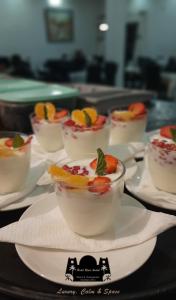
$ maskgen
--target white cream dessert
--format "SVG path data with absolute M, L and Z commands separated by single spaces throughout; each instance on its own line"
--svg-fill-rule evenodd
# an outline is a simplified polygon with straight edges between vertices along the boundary
M 100 147 L 104 152 L 108 148 L 110 129 L 106 116 L 98 115 L 95 109 L 91 108 L 85 108 L 82 110 L 74 110 L 71 115 L 71 119 L 67 120 L 63 125 L 63 134 L 64 146 L 67 153 L 70 158 L 75 159 L 83 158 L 87 157 L 91 154 L 96 154 L 96 149 Z
M 110 143 L 111 145 L 124 143 L 141 141 L 142 137 L 143 137 L 146 126 L 147 120 L 147 116 L 146 109 L 144 105 L 145 104 L 138 102 L 140 103 L 136 103 L 129 105 L 128 110 L 124 110 L 120 111 L 118 110 L 114 110 L 111 114 L 111 126 L 110 139 Z
M 170 125 L 172 126 L 167 126 L 160 129 L 160 133 L 152 137 L 150 142 L 147 148 L 146 155 L 147 163 L 149 170 L 153 183 L 158 189 L 171 193 L 176 193 L 176 125 Z M 175 137 L 172 138 L 172 131 L 175 132 Z M 174 137 L 174 132 L 173 135 Z
M 105 155 L 104 158 L 105 164 L 103 168 L 103 161 L 101 156 L 103 152 L 99 149 L 100 154 L 97 160 L 86 159 L 73 162 L 60 168 L 56 166 L 52 166 L 49 171 L 52 175 L 56 183 L 56 192 L 60 208 L 64 217 L 72 231 L 84 236 L 91 236 L 103 233 L 109 229 L 113 224 L 118 215 L 120 208 L 121 196 L 122 198 L 124 183 L 124 167 L 120 161 L 111 155 Z M 104 171 L 99 173 L 104 167 Z M 101 173 L 105 175 L 97 175 Z
M 22 139 L 19 135 L 18 135 L 13 138 L 0 138 L 0 194 L 6 194 L 18 191 L 24 184 L 26 180 L 29 171 L 30 165 L 30 144 L 31 138 L 26 139 L 26 141 Z
M 68 111 L 64 109 L 57 112 L 56 111 L 55 106 L 51 103 L 38 103 L 35 108 L 35 115 L 31 117 L 31 121 L 33 129 L 33 130 L 38 141 L 46 152 L 54 152 L 62 148 L 63 148 L 62 129 L 62 122 L 66 120 L 66 116 L 68 115 Z

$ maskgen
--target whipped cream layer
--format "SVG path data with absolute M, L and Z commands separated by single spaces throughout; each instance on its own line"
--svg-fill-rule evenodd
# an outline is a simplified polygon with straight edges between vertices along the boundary
M 9 138 L 1 138 L 0 141 L 0 147 L 6 151 L 6 150 L 11 152 L 12 153 L 7 156 L 3 155 L 0 155 L 0 194 L 5 194 L 15 192 L 19 190 L 24 184 L 26 180 L 29 171 L 30 165 L 30 144 L 26 145 L 23 149 L 19 148 L 20 149 L 9 149 L 9 147 L 6 147 L 4 143 Z
M 115 120 L 112 117 L 111 120 L 111 124 L 110 139 L 110 143 L 111 145 L 116 144 L 132 142 L 139 141 L 141 140 L 145 131 L 147 120 L 147 115 L 144 115 L 142 118 L 125 121 Z
M 120 161 L 116 173 L 105 175 L 112 180 L 109 190 L 102 194 L 94 192 L 90 192 L 87 187 L 80 189 L 60 189 L 60 185 L 56 183 L 56 193 L 58 197 L 58 202 L 64 217 L 72 231 L 84 236 L 91 236 L 99 234 L 106 231 L 112 226 L 120 211 L 120 204 L 123 192 L 124 184 L 124 169 Z M 87 176 L 93 179 L 96 175 L 94 170 L 91 169 L 89 165 L 92 160 L 90 159 L 72 162 L 67 165 L 72 166 L 80 166 L 82 170 L 84 167 L 89 172 Z
M 148 167 L 154 184 L 156 187 L 162 190 L 172 193 L 176 193 L 176 151 L 172 150 L 168 150 L 165 146 L 166 145 L 171 145 L 175 144 L 172 139 L 163 138 L 160 134 L 158 134 L 153 136 L 150 140 L 150 142 L 147 148 L 146 155 Z M 165 145 L 161 146 L 154 144 L 156 140 L 162 143 L 161 145 L 163 144 Z

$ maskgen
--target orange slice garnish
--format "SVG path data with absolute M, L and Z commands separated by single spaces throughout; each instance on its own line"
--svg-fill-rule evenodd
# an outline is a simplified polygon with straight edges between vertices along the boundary
M 86 126 L 87 124 L 85 113 L 89 116 L 91 121 L 91 125 L 93 125 L 96 121 L 98 116 L 97 112 L 94 108 L 90 108 L 88 107 L 81 110 L 77 110 L 79 109 L 72 111 L 71 118 L 76 124 L 82 126 Z
M 46 103 L 47 115 L 48 118 L 51 122 L 53 120 L 56 112 L 56 110 L 55 106 L 51 103 Z
M 89 180 L 88 177 L 79 175 L 73 175 L 70 173 L 66 171 L 62 168 L 55 165 L 51 165 L 48 170 L 48 171 L 56 180 L 65 182 L 67 186 L 73 187 L 76 188 L 82 188 L 88 185 Z
M 14 151 L 6 148 L 0 148 L 0 157 L 7 157 L 14 156 Z
M 91 119 L 92 124 L 94 124 L 96 122 L 98 115 L 96 109 L 87 107 L 88 108 L 84 108 L 83 111 L 86 111 L 89 116 Z
M 54 118 L 56 111 L 56 110 L 55 106 L 51 103 L 47 102 L 49 103 L 37 103 L 35 106 L 35 110 L 34 108 L 35 114 L 36 115 L 38 119 L 45 119 L 45 110 L 46 108 L 47 116 L 48 120 L 52 121 Z
M 35 114 L 36 115 L 38 119 L 44 119 L 45 114 L 44 113 L 44 103 L 37 103 L 35 106 L 34 110 Z
M 70 173 L 66 171 L 62 168 L 55 165 L 51 165 L 48 169 L 48 173 L 52 175 L 54 177 L 58 178 L 59 180 L 61 179 L 65 180 L 66 177 L 70 176 Z
M 85 115 L 82 110 L 74 110 L 73 112 L 72 110 L 71 118 L 76 124 L 82 126 L 86 126 L 86 122 Z
M 83 188 L 87 186 L 89 181 L 88 177 L 79 175 L 70 175 L 69 177 L 65 178 L 66 180 L 65 179 L 66 184 L 72 187 L 77 188 Z

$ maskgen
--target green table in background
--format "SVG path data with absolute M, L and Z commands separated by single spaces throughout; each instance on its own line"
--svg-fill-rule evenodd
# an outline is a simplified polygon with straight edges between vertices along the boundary
M 37 102 L 46 101 L 52 102 L 58 107 L 62 108 L 66 108 L 70 110 L 76 108 L 77 103 L 77 99 L 79 95 L 79 91 L 76 89 L 55 84 L 49 84 L 37 81 L 31 80 L 18 79 L 10 78 L 0 79 L 0 123 L 1 129 L 19 131 L 27 133 L 31 131 L 29 116 L 34 110 L 34 106 Z
M 42 82 L 32 80 L 14 79 L 1 79 L 0 77 L 0 94 L 3 93 L 15 92 L 27 90 L 33 89 L 37 89 L 46 86 L 46 84 Z

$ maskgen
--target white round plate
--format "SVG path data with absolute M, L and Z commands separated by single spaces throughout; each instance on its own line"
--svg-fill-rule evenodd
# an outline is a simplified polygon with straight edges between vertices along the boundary
M 19 256 L 26 266 L 39 275 L 51 281 L 62 284 L 72 286 L 92 286 L 101 285 L 113 282 L 123 278 L 129 275 L 141 267 L 147 260 L 153 252 L 156 242 L 156 238 L 153 238 L 139 245 L 116 250 L 103 252 L 89 253 L 54 250 L 41 248 L 29 247 L 20 245 L 16 245 L 16 249 Z M 65 276 L 68 259 L 76 258 L 78 265 L 81 258 L 86 255 L 93 256 L 99 264 L 100 258 L 108 259 L 111 275 L 110 280 L 100 281 L 83 281 L 85 282 L 67 280 L 67 277 Z M 57 202 L 53 203 L 47 199 L 42 199 L 27 209 L 20 219 L 22 219 L 46 212 L 56 205 L 57 205 Z M 130 196 L 124 195 L 123 203 L 124 207 L 123 212 L 128 211 L 129 216 L 124 216 L 128 223 L 130 221 L 130 213 L 129 207 L 139 207 L 143 212 L 143 206 L 137 201 Z M 124 225 L 124 231 L 126 226 L 126 221 Z
M 159 207 L 172 210 L 176 210 L 176 194 L 172 194 L 167 192 L 162 191 L 156 188 L 153 184 L 148 170 L 144 169 L 145 167 L 146 169 L 144 161 L 142 161 L 137 163 L 137 170 L 135 174 L 128 180 L 126 182 L 126 187 L 132 194 L 145 202 L 153 205 Z M 143 176 L 144 172 L 145 170 L 145 177 Z

